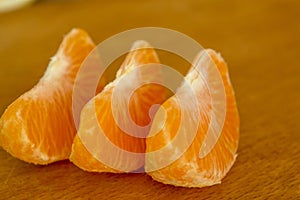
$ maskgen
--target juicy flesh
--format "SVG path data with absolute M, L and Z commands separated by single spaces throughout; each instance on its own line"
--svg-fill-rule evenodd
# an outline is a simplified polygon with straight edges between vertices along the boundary
M 169 145 L 170 150 L 177 159 L 169 165 L 158 169 L 163 162 L 162 159 L 169 159 L 163 154 L 157 154 L 157 156 L 146 156 L 146 170 L 154 179 L 164 183 L 180 186 L 195 187 L 202 187 L 220 183 L 235 161 L 239 135 L 239 119 L 233 90 L 228 76 L 227 67 L 222 58 L 212 50 L 206 50 L 206 56 L 210 56 L 212 60 L 216 65 L 221 74 L 225 88 L 226 100 L 226 115 L 224 125 L 220 136 L 216 144 L 209 154 L 203 158 L 199 158 L 199 154 L 200 148 L 203 143 L 211 118 L 211 96 L 207 85 L 202 83 L 201 77 L 197 77 L 195 70 L 192 69 L 186 77 L 187 81 L 191 84 L 196 93 L 199 101 L 200 119 L 198 122 L 198 128 L 194 139 L 186 150 L 181 148 L 177 144 L 172 145 L 172 141 L 178 131 L 182 112 L 187 112 L 189 116 L 183 123 L 183 138 L 187 138 L 192 131 L 190 128 L 194 122 L 193 117 L 194 109 L 186 110 L 180 110 L 177 97 L 173 96 L 164 103 L 162 107 L 166 116 L 166 120 L 162 128 L 153 127 L 157 124 L 154 121 L 152 129 L 160 130 L 157 134 L 153 135 L 147 139 L 147 152 L 151 152 Z M 205 68 L 208 63 L 199 63 L 200 67 Z M 179 88 L 178 92 L 181 92 L 181 88 Z M 185 100 L 189 103 L 187 98 Z
M 87 33 L 79 29 L 74 29 L 67 35 L 66 35 L 56 54 L 52 59 L 44 75 L 40 80 L 39 83 L 30 90 L 22 95 L 7 108 L 0 120 L 0 145 L 7 151 L 14 156 L 27 162 L 38 164 L 46 164 L 60 160 L 66 159 L 70 156 L 72 142 L 76 132 L 73 120 L 72 111 L 72 91 L 75 77 L 80 65 L 84 59 L 95 46 L 87 34 Z

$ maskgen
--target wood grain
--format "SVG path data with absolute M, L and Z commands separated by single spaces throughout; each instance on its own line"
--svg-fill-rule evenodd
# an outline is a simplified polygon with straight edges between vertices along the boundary
M 299 62 L 300 48 L 300 2 L 296 0 L 274 1 L 269 0 L 263 1 L 255 0 L 246 2 L 214 0 L 158 1 L 120 1 L 73 0 L 57 1 L 40 1 L 31 7 L 0 15 L 0 114 L 16 98 L 35 84 L 42 75 L 50 58 L 55 52 L 64 34 L 74 27 L 80 27 L 86 29 L 97 43 L 114 34 L 132 28 L 146 26 L 160 26 L 180 31 L 194 38 L 204 46 L 220 51 L 229 64 L 231 77 L 236 93 L 241 119 L 241 135 L 237 161 L 232 169 L 220 185 L 199 189 L 191 189 L 169 186 L 153 181 L 146 174 L 98 174 L 84 172 L 66 161 L 60 162 L 46 166 L 36 166 L 17 160 L 1 149 L 0 154 L 0 199 L 71 199 L 75 198 L 122 199 L 278 199 L 300 199 L 300 66 Z

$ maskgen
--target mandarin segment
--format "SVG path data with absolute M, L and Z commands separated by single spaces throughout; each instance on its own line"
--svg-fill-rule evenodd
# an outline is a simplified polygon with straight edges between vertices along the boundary
M 165 91 L 164 87 L 157 84 L 150 83 L 161 76 L 159 69 L 144 74 L 145 71 L 141 70 L 143 65 L 151 64 L 158 64 L 159 60 L 153 48 L 146 41 L 136 41 L 117 73 L 116 79 L 105 87 L 97 96 L 86 104 L 82 111 L 79 129 L 74 141 L 70 158 L 73 163 L 82 169 L 87 171 L 108 172 L 113 172 L 117 173 L 134 171 L 144 166 L 145 138 L 136 137 L 136 135 L 131 135 L 136 129 L 132 126 L 128 125 L 131 118 L 135 125 L 143 127 L 152 122 L 149 116 L 149 110 L 153 104 L 161 104 L 165 99 Z M 130 94 L 132 87 L 141 79 L 148 84 L 143 85 Z M 128 107 L 124 102 L 125 96 L 130 96 Z M 120 124 L 126 125 L 128 129 L 124 130 Z M 129 115 L 125 115 L 127 110 L 129 110 Z M 132 153 L 129 157 L 126 152 Z M 113 113 L 113 108 L 115 108 L 116 113 Z M 146 128 L 144 133 L 149 133 Z M 121 87 L 117 92 L 117 87 Z M 114 97 L 116 102 L 113 103 Z M 115 91 L 115 96 L 112 95 Z
M 163 183 L 177 186 L 194 187 L 201 187 L 208 186 L 220 183 L 222 178 L 225 176 L 235 161 L 239 138 L 239 118 L 233 89 L 230 81 L 226 64 L 222 57 L 213 50 L 205 50 L 194 62 L 195 67 L 190 70 L 186 77 L 186 81 L 189 83 L 196 93 L 200 114 L 198 120 L 195 116 L 195 108 L 189 108 L 190 102 L 188 97 L 189 91 L 185 89 L 186 85 L 182 85 L 176 92 L 184 95 L 175 95 L 169 98 L 162 106 L 159 110 L 164 110 L 166 116 L 166 120 L 163 127 L 159 129 L 156 122 L 156 118 L 160 118 L 160 111 L 157 112 L 148 138 L 147 137 L 146 161 L 145 170 L 153 179 Z M 199 157 L 200 148 L 205 138 L 211 119 L 212 111 L 211 92 L 217 93 L 222 88 L 212 88 L 209 90 L 207 82 L 213 80 L 215 77 L 209 77 L 208 71 L 212 64 L 216 65 L 220 73 L 225 88 L 226 102 L 226 114 L 224 124 L 220 136 L 212 150 L 203 158 Z M 191 133 L 191 128 L 195 122 L 198 125 L 195 137 L 188 146 L 186 150 L 180 145 L 185 142 Z M 176 143 L 174 139 L 178 133 L 182 134 L 183 141 Z M 181 123 L 181 117 L 183 112 L 187 113 L 187 117 Z M 184 101 L 184 106 L 180 109 L 179 100 Z M 160 130 L 155 134 L 151 134 L 152 130 Z M 166 145 L 168 151 L 161 151 Z M 183 131 L 179 131 L 180 125 Z M 166 165 L 167 161 L 171 163 Z
M 5 111 L 0 120 L 0 145 L 8 152 L 15 157 L 27 162 L 37 164 L 48 164 L 57 161 L 67 159 L 70 155 L 73 139 L 76 133 L 72 112 L 72 92 L 75 78 L 81 64 L 85 58 L 92 50 L 95 46 L 86 32 L 80 29 L 74 29 L 65 36 L 56 54 L 51 60 L 44 75 L 40 80 L 37 85 L 14 101 Z

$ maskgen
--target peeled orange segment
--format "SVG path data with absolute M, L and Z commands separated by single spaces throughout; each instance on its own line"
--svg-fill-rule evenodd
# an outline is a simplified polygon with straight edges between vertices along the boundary
M 87 171 L 102 172 L 112 172 L 116 173 L 125 172 L 130 172 L 143 169 L 145 157 L 144 154 L 146 148 L 145 143 L 145 138 L 149 131 L 151 124 L 151 117 L 148 112 L 155 114 L 154 104 L 161 104 L 165 99 L 165 91 L 164 87 L 156 83 L 161 77 L 161 72 L 157 67 L 159 60 L 153 48 L 146 41 L 136 41 L 124 61 L 117 73 L 116 79 L 110 83 L 97 95 L 85 105 L 81 113 L 79 129 L 73 144 L 70 159 L 73 163 L 82 169 Z
M 177 90 L 176 94 L 168 99 L 160 108 L 155 115 L 151 129 L 147 139 L 146 158 L 145 170 L 153 179 L 163 183 L 177 186 L 192 187 L 200 187 L 209 186 L 220 183 L 222 178 L 226 175 L 235 161 L 239 138 L 239 117 L 233 89 L 230 81 L 226 64 L 222 57 L 213 50 L 203 50 L 196 59 L 191 69 L 185 78 L 186 82 Z M 218 80 L 218 74 L 211 73 L 214 66 L 219 73 L 220 82 Z M 196 98 L 196 104 L 191 99 Z M 225 105 L 223 111 L 220 105 Z M 224 100 L 222 97 L 221 93 L 224 93 Z M 225 114 L 221 115 L 224 110 Z M 216 102 L 214 106 L 212 102 Z
M 0 145 L 8 152 L 15 157 L 27 162 L 37 164 L 48 164 L 57 161 L 66 159 L 69 157 L 73 140 L 76 133 L 72 113 L 72 93 L 74 81 L 78 70 L 85 57 L 90 53 L 95 46 L 91 39 L 85 31 L 78 29 L 74 29 L 66 35 L 55 56 L 52 58 L 47 70 L 36 86 L 16 99 L 12 104 L 8 106 L 0 120 Z

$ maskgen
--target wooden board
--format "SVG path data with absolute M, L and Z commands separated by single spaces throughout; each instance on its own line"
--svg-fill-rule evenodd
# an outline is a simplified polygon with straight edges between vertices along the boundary
M 46 166 L 36 166 L 22 162 L 12 157 L 1 148 L 0 153 L 0 199 L 14 198 L 19 199 L 71 199 L 75 198 L 122 199 L 264 199 L 300 199 L 300 65 L 298 60 L 300 55 L 300 2 L 291 0 L 242 1 L 202 0 L 168 1 L 120 1 L 73 0 L 55 1 L 39 1 L 31 7 L 0 15 L 0 114 L 16 98 L 35 84 L 42 75 L 50 58 L 55 52 L 64 34 L 74 27 L 80 27 L 86 29 L 97 43 L 116 33 L 132 28 L 146 26 L 160 26 L 180 31 L 194 38 L 204 46 L 220 51 L 229 64 L 231 77 L 236 93 L 241 120 L 241 135 L 237 161 L 232 169 L 220 185 L 199 189 L 192 189 L 169 186 L 153 181 L 146 174 L 100 174 L 83 172 L 67 161 L 60 162 Z

